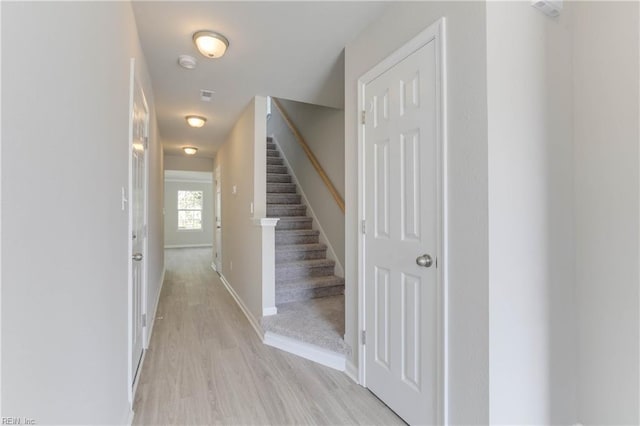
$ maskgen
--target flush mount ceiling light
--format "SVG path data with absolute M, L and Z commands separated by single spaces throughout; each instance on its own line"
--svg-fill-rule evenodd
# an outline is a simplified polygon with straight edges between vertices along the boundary
M 206 118 L 201 116 L 191 115 L 189 115 L 185 117 L 187 122 L 189 126 L 196 128 L 198 128 L 203 127 L 206 121 Z
M 194 147 L 184 147 L 183 150 L 186 155 L 194 155 L 197 153 L 198 149 Z
M 192 69 L 196 68 L 197 64 L 197 62 L 195 58 L 189 55 L 180 55 L 178 58 L 178 64 L 182 67 L 186 69 Z
M 229 45 L 227 38 L 220 34 L 212 31 L 202 30 L 194 33 L 193 40 L 197 48 L 202 55 L 209 58 L 219 58 L 224 55 Z

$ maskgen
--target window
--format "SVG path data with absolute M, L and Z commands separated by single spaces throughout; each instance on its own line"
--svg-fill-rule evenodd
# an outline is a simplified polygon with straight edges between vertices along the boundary
M 203 191 L 178 191 L 178 230 L 201 230 L 202 228 Z

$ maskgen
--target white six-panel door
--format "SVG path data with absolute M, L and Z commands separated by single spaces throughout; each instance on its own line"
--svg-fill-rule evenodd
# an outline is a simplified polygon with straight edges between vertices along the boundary
M 131 335 L 132 339 L 131 346 L 132 385 L 136 378 L 144 347 L 143 332 L 145 325 L 143 321 L 145 297 L 144 293 L 145 267 L 145 244 L 147 235 L 145 231 L 146 215 L 146 159 L 148 110 L 142 89 L 136 80 L 134 87 L 134 92 L 132 118 L 131 182 L 130 210 L 131 218 L 132 288 L 132 310 Z
M 362 96 L 367 114 L 362 135 L 364 184 L 362 197 L 364 210 L 365 232 L 363 239 L 363 273 L 366 341 L 365 348 L 366 386 L 407 422 L 411 424 L 434 424 L 438 422 L 439 357 L 440 297 L 437 263 L 440 243 L 439 200 L 439 160 L 437 47 L 436 40 L 431 40 L 364 85 Z

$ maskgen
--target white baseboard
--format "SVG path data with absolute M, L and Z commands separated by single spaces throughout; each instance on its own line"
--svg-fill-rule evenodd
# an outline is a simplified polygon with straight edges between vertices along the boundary
M 242 300 L 227 280 L 223 275 L 219 273 L 220 278 L 223 284 L 234 299 L 238 305 L 245 315 L 247 319 L 254 329 L 261 341 L 264 338 L 261 325 L 251 313 Z M 212 265 L 212 269 L 216 270 L 215 269 Z
M 211 267 L 215 272 L 219 272 L 218 271 L 216 267 L 215 262 L 212 261 L 210 267 L 211 265 Z
M 345 371 L 345 366 L 346 360 L 344 355 L 319 347 L 315 345 L 303 342 L 284 336 L 269 332 L 265 332 L 263 340 L 264 344 L 274 347 L 320 364 L 340 371 Z
M 350 361 L 352 360 L 347 360 L 346 363 L 345 374 L 353 381 L 357 384 L 359 384 L 358 376 L 359 374 L 358 368 Z
M 150 320 L 150 324 L 147 335 L 147 340 L 145 343 L 145 349 L 148 349 L 151 339 L 154 328 L 156 316 L 160 298 L 162 291 L 164 283 L 166 268 L 163 269 L 160 280 L 160 284 L 158 294 L 155 303 L 154 308 L 152 313 L 147 313 L 147 319 Z
M 211 247 L 214 245 L 210 244 L 187 244 L 185 245 L 165 245 L 164 247 L 165 249 L 182 248 L 202 248 Z
M 268 308 L 263 308 L 263 316 L 269 316 L 276 315 L 278 311 L 277 312 L 277 307 L 272 307 Z

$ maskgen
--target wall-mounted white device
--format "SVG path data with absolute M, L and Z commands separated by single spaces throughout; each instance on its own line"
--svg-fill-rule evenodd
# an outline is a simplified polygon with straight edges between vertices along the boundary
M 531 5 L 545 14 L 551 17 L 555 17 L 559 16 L 563 6 L 563 0 L 532 0 Z

